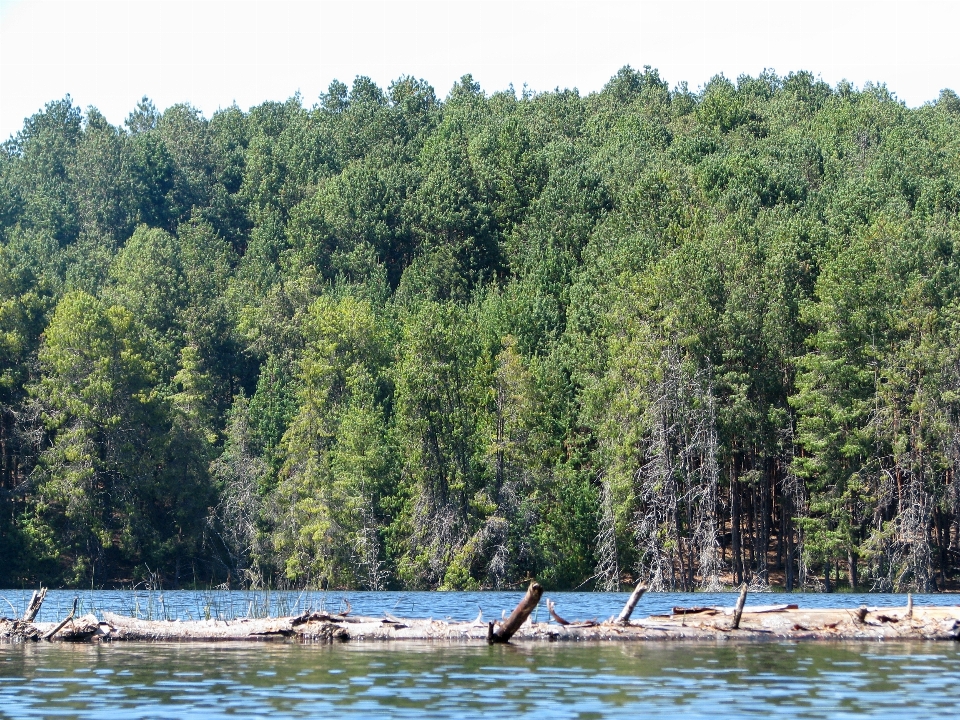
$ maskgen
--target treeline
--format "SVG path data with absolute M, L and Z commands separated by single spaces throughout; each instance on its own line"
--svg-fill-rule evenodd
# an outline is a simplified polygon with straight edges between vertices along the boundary
M 797 588 L 944 589 L 960 569 L 960 98 L 945 90 L 936 102 L 911 110 L 880 86 L 829 86 L 806 73 L 713 80 L 697 94 L 627 66 L 597 94 L 485 92 L 467 75 L 440 101 L 427 83 L 404 76 L 384 90 L 362 77 L 349 88 L 337 82 L 308 110 L 298 98 L 205 117 L 185 104 L 160 112 L 145 98 L 120 128 L 64 98 L 29 119 L 0 152 L 0 577 L 2 585 L 217 585 L 442 588 L 508 587 L 532 576 L 548 587 L 613 589 L 643 577 L 655 588 L 692 589 L 744 581 Z

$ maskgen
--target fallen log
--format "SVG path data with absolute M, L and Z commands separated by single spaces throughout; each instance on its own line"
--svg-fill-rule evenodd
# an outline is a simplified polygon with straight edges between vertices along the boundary
M 167 641 L 180 642 L 260 641 L 317 643 L 387 641 L 428 641 L 490 643 L 507 642 L 562 641 L 660 641 L 685 640 L 734 641 L 795 640 L 960 640 L 960 607 L 913 606 L 909 620 L 906 608 L 876 608 L 802 609 L 785 605 L 746 606 L 743 592 L 737 607 L 715 608 L 699 613 L 687 613 L 632 619 L 626 626 L 616 621 L 529 622 L 543 592 L 534 582 L 508 619 L 491 627 L 479 617 L 472 621 L 443 621 L 394 617 L 386 612 L 381 618 L 316 612 L 289 617 L 255 619 L 182 621 L 150 621 L 103 612 L 101 620 L 90 614 L 77 618 L 75 609 L 65 621 L 25 623 L 21 620 L 0 620 L 0 641 L 19 642 L 47 637 L 51 642 Z M 738 618 L 737 631 L 732 630 L 731 616 Z M 549 602 L 554 621 L 559 617 Z
M 696 606 L 688 608 L 678 606 L 673 608 L 673 615 L 680 615 L 687 616 L 706 613 L 713 614 L 720 612 L 718 609 L 711 607 Z
M 496 628 L 494 622 L 489 622 L 487 640 L 488 644 L 507 643 L 528 618 L 533 611 L 537 607 L 542 596 L 543 588 L 538 582 L 532 581 L 528 588 L 525 596 L 516 607 L 507 620 Z
M 331 616 L 321 613 L 309 614 L 293 617 L 254 619 L 190 621 L 147 621 L 106 612 L 103 617 L 111 630 L 104 635 L 103 640 L 182 641 L 217 641 L 282 639 L 296 636 L 302 639 L 330 641 L 346 637 L 346 633 Z

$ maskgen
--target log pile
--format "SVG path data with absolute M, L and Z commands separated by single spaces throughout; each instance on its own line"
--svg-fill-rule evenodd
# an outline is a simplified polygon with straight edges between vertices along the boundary
M 619 616 L 605 620 L 568 621 L 557 614 L 554 603 L 547 599 L 550 621 L 532 622 L 529 618 L 541 601 L 542 587 L 532 582 L 527 594 L 507 620 L 484 624 L 481 613 L 473 622 L 439 621 L 431 619 L 401 619 L 386 613 L 383 618 L 316 612 L 281 618 L 191 621 L 149 621 L 107 613 L 100 619 L 90 614 L 75 618 L 75 609 L 60 623 L 44 623 L 0 617 L 0 641 L 106 642 L 111 641 L 252 641 L 285 640 L 318 643 L 353 641 L 435 640 L 498 643 L 518 641 L 764 640 L 895 640 L 899 639 L 960 640 L 960 606 L 918 607 L 909 602 L 904 608 L 802 609 L 793 604 L 746 606 L 746 593 L 742 591 L 735 608 L 704 607 L 674 608 L 672 614 L 629 619 L 645 588 L 639 585 Z

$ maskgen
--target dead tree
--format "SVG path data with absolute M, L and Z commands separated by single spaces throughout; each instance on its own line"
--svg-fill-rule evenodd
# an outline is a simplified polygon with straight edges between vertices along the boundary
M 597 552 L 598 562 L 596 576 L 598 590 L 608 592 L 620 590 L 620 572 L 616 541 L 616 523 L 612 489 L 607 476 L 602 476 L 600 484 L 600 506 L 599 529 L 597 540 Z
M 719 551 L 717 514 L 719 478 L 717 429 L 711 367 L 691 369 L 684 362 L 677 347 L 671 344 L 662 353 L 662 377 L 648 388 L 649 405 L 646 423 L 648 431 L 644 464 L 637 470 L 636 481 L 639 504 L 634 523 L 634 532 L 640 555 L 640 576 L 649 578 L 650 587 L 655 590 L 682 588 L 689 591 L 698 585 L 701 589 L 715 590 L 720 588 L 721 561 Z

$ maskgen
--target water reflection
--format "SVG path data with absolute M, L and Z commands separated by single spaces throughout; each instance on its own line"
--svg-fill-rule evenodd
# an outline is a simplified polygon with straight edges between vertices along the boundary
M 565 718 L 667 716 L 726 718 L 749 716 L 804 718 L 843 717 L 956 717 L 956 700 L 951 689 L 960 681 L 960 649 L 954 644 L 777 643 L 549 644 L 493 646 L 421 643 L 321 647 L 290 644 L 234 645 L 153 644 L 93 646 L 46 645 L 8 646 L 0 649 L 0 717 L 138 718 L 143 717 L 310 717 L 332 714 L 350 717 L 505 717 L 532 716 Z

